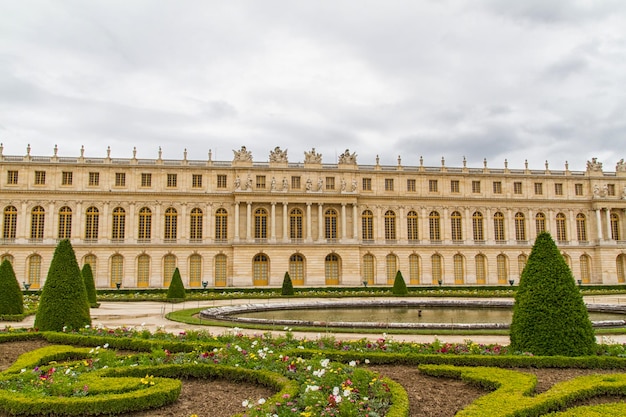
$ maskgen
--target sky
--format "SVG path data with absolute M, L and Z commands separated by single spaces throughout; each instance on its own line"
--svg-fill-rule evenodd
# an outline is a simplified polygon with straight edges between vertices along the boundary
M 0 0 L 0 138 L 6 155 L 24 155 L 30 143 L 31 155 L 50 156 L 56 143 L 59 156 L 78 156 L 83 145 L 86 157 L 104 157 L 109 146 L 112 158 L 130 158 L 135 146 L 138 158 L 157 158 L 159 146 L 165 159 L 182 159 L 185 148 L 189 159 L 206 160 L 211 149 L 213 160 L 232 161 L 234 151 L 246 146 L 256 162 L 267 162 L 272 148 L 287 150 L 289 162 L 304 162 L 304 152 L 315 148 L 325 163 L 334 163 L 346 149 L 357 154 L 358 164 L 375 165 L 377 154 L 382 165 L 396 165 L 400 155 L 404 166 L 418 165 L 421 156 L 426 166 L 461 166 L 464 156 L 469 167 L 482 167 L 485 158 L 491 168 L 523 168 L 525 159 L 531 168 L 542 169 L 547 160 L 551 169 L 584 170 L 592 156 L 603 162 L 605 171 L 615 171 L 615 163 L 626 156 L 626 0 L 331 0 L 307 1 L 281 0 L 32 0 L 26 1 Z

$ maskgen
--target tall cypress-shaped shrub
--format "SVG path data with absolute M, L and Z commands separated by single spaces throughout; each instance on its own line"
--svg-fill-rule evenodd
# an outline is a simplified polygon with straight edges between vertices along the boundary
M 99 303 L 97 301 L 97 295 L 92 270 L 90 264 L 86 263 L 83 267 L 81 271 L 85 286 L 87 294 L 87 298 L 91 308 L 95 308 L 99 307 Z
M 170 284 L 168 288 L 167 297 L 165 297 L 169 300 L 184 299 L 186 296 L 186 292 L 181 278 L 180 273 L 178 268 L 176 268 L 173 274 Z
M 403 277 L 401 271 L 398 270 L 395 277 L 392 292 L 395 295 L 407 295 L 408 293 L 408 289 L 405 282 Z
M 91 324 L 91 320 L 86 289 L 74 251 L 69 240 L 65 239 L 58 244 L 54 253 L 40 299 L 34 323 L 34 327 L 42 331 L 61 331 L 65 328 L 70 329 L 78 329 Z
M 289 272 L 285 272 L 284 278 L 283 280 L 281 294 L 287 296 L 294 295 L 294 290 L 292 280 L 291 280 Z
M 591 322 L 580 291 L 570 270 L 549 233 L 543 232 L 537 238 L 521 277 L 519 287 L 516 293 L 512 322 L 510 331 L 511 347 L 514 351 L 529 352 L 538 355 L 551 355 L 580 356 L 593 354 L 595 349 L 595 338 Z
M 23 296 L 19 284 L 17 280 L 11 263 L 6 258 L 0 265 L 0 314 L 6 314 L 11 315 L 24 313 Z

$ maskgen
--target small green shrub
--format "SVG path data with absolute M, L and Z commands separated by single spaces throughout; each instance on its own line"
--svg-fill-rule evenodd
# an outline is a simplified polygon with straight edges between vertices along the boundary
M 99 303 L 97 301 L 97 295 L 92 271 L 91 267 L 88 263 L 83 266 L 81 273 L 84 281 L 87 294 L 88 301 L 91 307 L 95 308 L 99 307 Z
M 281 294 L 284 296 L 289 296 L 294 295 L 294 290 L 292 281 L 290 277 L 289 272 L 285 272 L 284 278 L 283 280 Z
M 406 284 L 402 275 L 401 271 L 398 270 L 395 277 L 393 286 L 392 290 L 392 294 L 400 296 L 408 294 L 408 290 Z
M 6 258 L 0 265 L 0 314 L 16 315 L 24 313 L 24 305 L 23 296 L 14 272 L 12 265 Z
M 168 290 L 166 298 L 169 300 L 181 300 L 186 298 L 186 292 L 180 274 L 178 267 L 174 271 Z

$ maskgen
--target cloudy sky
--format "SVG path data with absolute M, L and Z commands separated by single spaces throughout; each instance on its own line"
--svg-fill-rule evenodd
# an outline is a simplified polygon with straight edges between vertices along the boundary
M 256 0 L 88 0 L 0 0 L 0 138 L 6 155 L 23 155 L 30 143 L 33 155 L 50 155 L 56 143 L 61 156 L 78 156 L 82 144 L 88 157 L 104 157 L 109 145 L 112 157 L 129 158 L 135 146 L 138 158 L 155 158 L 160 145 L 164 158 L 181 159 L 187 147 L 190 159 L 206 159 L 210 148 L 215 160 L 231 161 L 234 150 L 246 145 L 256 161 L 268 161 L 271 148 L 287 149 L 290 162 L 304 161 L 304 152 L 314 147 L 329 164 L 347 149 L 358 154 L 358 164 L 373 164 L 378 154 L 381 164 L 396 164 L 400 154 L 404 165 L 418 165 L 420 155 L 428 166 L 439 166 L 443 156 L 448 166 L 460 166 L 465 155 L 469 166 L 481 166 L 484 157 L 491 168 L 503 167 L 506 158 L 510 168 L 522 168 L 526 158 L 531 168 L 543 168 L 546 159 L 552 169 L 563 169 L 566 159 L 572 170 L 585 170 L 585 162 L 595 156 L 611 171 L 619 159 L 626 158 L 626 0 L 336 0 L 330 1 Z

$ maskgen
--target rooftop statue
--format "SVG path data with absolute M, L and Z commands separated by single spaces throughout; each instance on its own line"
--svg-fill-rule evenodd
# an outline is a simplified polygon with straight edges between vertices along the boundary
M 590 160 L 592 161 L 587 161 L 587 170 L 590 171 L 594 171 L 598 172 L 599 170 L 601 173 L 602 169 L 602 163 L 598 161 L 596 157 L 594 157 Z
M 234 154 L 234 160 L 232 161 L 238 161 L 251 162 L 252 160 L 252 155 L 251 151 L 248 151 L 245 146 L 242 146 L 240 150 L 239 151 L 235 150 L 233 150 Z
M 318 164 L 322 163 L 322 155 L 316 152 L 314 147 L 310 152 L 304 152 L 305 158 L 305 163 Z
M 272 162 L 288 162 L 287 155 L 287 150 L 281 150 L 278 146 L 273 149 L 275 150 L 270 151 L 269 161 Z
M 616 165 L 616 172 L 626 172 L 626 162 L 625 164 L 623 157 Z
M 357 157 L 356 153 L 350 153 L 349 149 L 346 149 L 344 153 L 339 156 L 339 163 L 342 164 L 355 164 L 357 163 L 356 158 Z

